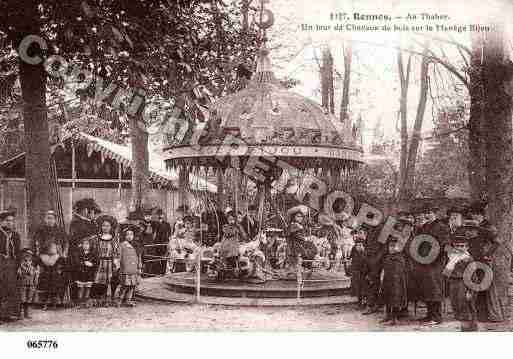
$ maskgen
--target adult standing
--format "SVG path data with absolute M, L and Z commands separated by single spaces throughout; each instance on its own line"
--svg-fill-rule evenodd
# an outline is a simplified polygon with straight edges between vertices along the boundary
M 360 229 L 367 230 L 367 234 L 365 244 L 365 258 L 367 270 L 368 286 L 368 293 L 367 303 L 368 307 L 366 311 L 361 314 L 368 315 L 378 312 L 382 306 L 380 299 L 381 279 L 381 274 L 383 261 L 382 260 L 386 250 L 385 246 L 378 241 L 378 237 L 383 227 L 383 224 L 373 228 L 368 228 L 362 225 Z
M 21 248 L 21 242 L 19 234 L 15 230 L 15 210 L 0 211 L 0 320 L 5 321 L 10 321 L 19 319 L 20 309 L 20 303 L 18 294 L 17 279 L 17 272 L 20 260 Z
M 57 247 L 57 251 L 60 257 L 68 257 L 69 245 L 68 238 L 64 230 L 57 225 L 57 216 L 56 212 L 52 210 L 48 210 L 45 214 L 43 220 L 43 224 L 37 228 L 34 234 L 33 239 L 34 252 L 37 257 L 42 253 L 46 253 L 49 243 L 55 243 Z
M 436 217 L 436 213 L 439 209 L 433 206 L 427 206 L 425 212 L 426 223 L 422 227 L 417 235 L 423 235 L 430 236 L 431 239 L 421 242 L 414 254 L 412 260 L 420 262 L 417 266 L 417 279 L 419 284 L 420 298 L 426 304 L 427 310 L 427 316 L 421 320 L 428 325 L 437 325 L 442 323 L 442 315 L 441 310 L 444 297 L 444 288 L 442 271 L 444 267 L 446 256 L 445 254 L 446 246 L 450 245 L 449 236 L 449 226 L 441 219 Z M 439 246 L 433 244 L 432 239 L 434 239 Z M 415 248 L 410 248 L 410 254 Z
M 166 221 L 165 215 L 162 209 L 159 208 L 154 211 L 156 217 L 156 234 L 154 242 L 163 246 L 157 246 L 155 252 L 157 256 L 165 257 L 167 253 L 167 245 L 169 241 L 172 234 L 172 229 L 170 223 Z M 165 274 L 167 261 L 163 260 L 164 261 L 156 262 L 155 268 L 157 272 L 156 274 Z
M 475 260 L 488 265 L 492 270 L 493 275 L 491 284 L 488 289 L 478 292 L 477 299 L 478 318 L 484 321 L 497 322 L 501 322 L 507 319 L 507 315 L 509 296 L 508 290 L 510 277 L 508 271 L 506 275 L 501 275 L 502 271 L 498 270 L 498 267 L 504 265 L 499 257 L 495 255 L 496 252 L 508 250 L 498 241 L 497 228 L 486 219 L 486 211 L 487 203 L 483 202 L 475 202 L 469 207 L 469 212 L 477 228 L 476 235 L 472 236 L 470 243 L 470 253 Z M 500 288 L 506 288 L 502 291 Z
M 70 224 L 69 251 L 72 253 L 78 249 L 82 239 L 97 234 L 97 227 L 95 219 L 96 213 L 100 211 L 99 207 L 93 199 L 89 198 L 79 200 L 75 203 L 74 208 L 73 217 Z
M 144 247 L 143 252 L 142 262 L 143 262 L 144 273 L 150 274 L 152 275 L 157 274 L 158 270 L 159 262 L 155 260 L 158 258 L 154 257 L 158 254 L 158 248 L 154 246 L 156 242 L 156 238 L 158 229 L 158 222 L 152 220 L 152 208 L 148 208 L 143 210 L 143 220 L 141 223 L 142 230 L 141 235 L 141 241 Z

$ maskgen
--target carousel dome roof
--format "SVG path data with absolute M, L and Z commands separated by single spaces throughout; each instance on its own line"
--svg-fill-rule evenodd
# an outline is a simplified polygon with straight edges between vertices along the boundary
M 318 104 L 310 99 L 288 90 L 277 81 L 273 73 L 269 56 L 269 50 L 262 48 L 259 52 L 259 57 L 255 74 L 246 88 L 236 93 L 224 97 L 216 101 L 211 108 L 212 115 L 216 120 L 222 134 L 230 133 L 235 134 L 251 145 L 264 144 L 281 145 L 285 144 L 306 145 L 321 145 L 349 147 L 357 147 L 351 128 L 343 125 L 332 115 L 328 113 Z M 214 138 L 210 139 L 215 142 Z
M 187 136 L 178 143 L 170 143 L 167 148 L 169 160 L 174 160 L 207 156 L 211 152 L 211 146 L 221 146 L 227 135 L 233 135 L 243 140 L 247 145 L 263 148 L 275 154 L 297 157 L 318 157 L 362 162 L 362 150 L 350 125 L 341 123 L 313 100 L 288 90 L 275 78 L 269 57 L 269 51 L 264 45 L 259 51 L 256 71 L 246 88 L 217 100 L 210 108 L 210 117 L 202 134 L 198 141 L 203 150 L 188 150 L 184 147 L 191 147 L 191 137 Z M 298 145 L 302 148 L 289 149 Z

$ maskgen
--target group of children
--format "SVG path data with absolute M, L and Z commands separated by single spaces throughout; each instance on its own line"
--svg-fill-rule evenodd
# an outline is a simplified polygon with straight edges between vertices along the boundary
M 18 285 L 20 297 L 20 318 L 30 318 L 29 306 L 36 301 L 43 305 L 43 309 L 56 308 L 58 304 L 74 306 L 89 307 L 94 303 L 100 306 L 112 304 L 117 305 L 135 306 L 134 295 L 140 277 L 142 268 L 140 247 L 136 239 L 140 231 L 140 227 L 134 224 L 122 224 L 118 232 L 117 223 L 113 217 L 106 215 L 97 218 L 98 234 L 84 237 L 79 241 L 75 247 L 70 247 L 68 253 L 64 253 L 61 249 L 61 245 L 52 237 L 41 240 L 35 238 L 38 251 L 26 248 L 21 251 L 21 259 L 18 271 Z M 53 211 L 48 211 L 47 216 L 54 215 Z
M 396 326 L 399 318 L 408 315 L 408 302 L 411 298 L 411 288 L 419 283 L 411 283 L 419 279 L 415 277 L 415 269 L 425 264 L 414 264 L 414 259 L 410 256 L 409 246 L 411 238 L 403 247 L 397 238 L 389 237 L 384 247 L 384 251 L 378 256 L 369 256 L 366 249 L 368 241 L 377 240 L 376 238 L 370 238 L 369 232 L 364 228 L 354 231 L 355 244 L 349 257 L 352 295 L 358 298 L 358 304 L 361 309 L 365 308 L 371 282 L 372 271 L 379 267 L 378 279 L 380 277 L 379 290 L 379 302 L 384 305 L 386 316 L 381 322 Z M 454 318 L 462 323 L 462 331 L 477 331 L 477 322 L 475 304 L 476 290 L 465 282 L 464 274 L 468 265 L 474 261 L 469 251 L 469 237 L 465 227 L 460 227 L 450 232 L 448 246 L 441 248 L 442 263 L 440 274 L 435 268 L 433 274 L 445 279 L 445 285 L 448 289 L 448 296 L 450 300 Z M 400 220 L 398 225 L 402 226 L 413 223 Z M 479 280 L 474 273 L 471 280 L 478 284 Z

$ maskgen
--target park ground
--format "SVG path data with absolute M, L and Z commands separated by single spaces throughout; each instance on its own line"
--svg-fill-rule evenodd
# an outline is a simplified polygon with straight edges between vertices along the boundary
M 288 307 L 247 307 L 189 304 L 176 304 L 140 299 L 136 308 L 103 308 L 42 310 L 36 308 L 32 310 L 32 318 L 10 323 L 0 324 L 0 331 L 148 331 L 409 331 L 459 331 L 459 323 L 449 318 L 441 325 L 434 327 L 427 327 L 419 324 L 418 320 L 410 319 L 401 320 L 398 326 L 389 326 L 379 323 L 384 314 L 363 316 L 354 304 L 318 306 Z M 498 324 L 490 323 L 480 323 L 480 331 L 513 331 L 513 321 Z M 423 309 L 418 309 L 417 318 L 423 315 Z

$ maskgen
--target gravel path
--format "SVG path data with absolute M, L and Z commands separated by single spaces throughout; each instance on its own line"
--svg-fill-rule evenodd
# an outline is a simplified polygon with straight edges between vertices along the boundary
M 384 314 L 365 316 L 353 305 L 347 305 L 307 307 L 268 307 L 264 308 L 250 307 L 234 307 L 210 305 L 180 304 L 172 304 L 150 301 L 140 301 L 135 308 L 60 309 L 46 312 L 35 308 L 32 312 L 32 318 L 12 323 L 0 324 L 0 331 L 144 331 L 148 330 L 165 331 L 274 331 L 459 331 L 459 322 L 448 320 L 438 327 L 425 327 L 413 320 L 405 320 L 395 327 L 385 326 L 379 323 Z M 480 330 L 513 330 L 513 324 L 509 322 L 501 325 L 480 324 Z M 424 313 L 417 313 L 419 317 Z

